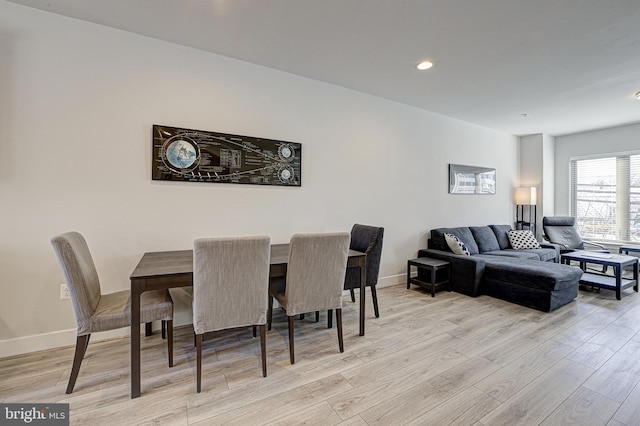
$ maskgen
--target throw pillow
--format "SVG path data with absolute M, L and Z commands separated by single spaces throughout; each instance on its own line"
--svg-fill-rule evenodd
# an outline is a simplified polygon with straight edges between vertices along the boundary
M 459 238 L 452 234 L 446 233 L 444 235 L 446 241 L 452 252 L 456 254 L 465 255 L 469 256 L 470 253 L 466 246 Z
M 517 250 L 520 249 L 537 249 L 541 247 L 533 234 L 530 230 L 510 230 L 507 234 L 512 247 Z

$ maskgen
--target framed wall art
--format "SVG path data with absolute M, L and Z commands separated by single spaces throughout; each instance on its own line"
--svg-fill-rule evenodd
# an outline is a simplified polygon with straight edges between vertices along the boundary
M 153 125 L 152 150 L 152 180 L 269 185 L 286 186 L 301 186 L 301 144 L 299 143 L 206 131 L 188 129 L 157 125 Z
M 496 169 L 492 168 L 471 166 L 454 164 L 449 164 L 449 193 L 456 194 L 496 194 Z

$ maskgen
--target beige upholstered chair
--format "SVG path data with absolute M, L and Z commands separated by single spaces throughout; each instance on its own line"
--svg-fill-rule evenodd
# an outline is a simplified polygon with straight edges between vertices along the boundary
M 108 294 L 101 294 L 99 278 L 87 244 L 82 235 L 76 232 L 68 232 L 51 238 L 51 242 L 65 277 L 77 325 L 77 338 L 73 366 L 66 391 L 67 395 L 72 392 L 92 333 L 129 327 L 131 323 L 130 294 L 129 290 Z M 141 323 L 149 323 L 157 320 L 166 321 L 169 366 L 173 366 L 173 302 L 167 290 L 161 291 L 147 291 L 141 295 Z
M 291 237 L 286 280 L 282 278 L 272 280 L 269 287 L 269 301 L 268 324 L 271 329 L 273 302 L 274 297 L 285 310 L 288 317 L 290 356 L 291 365 L 295 363 L 294 348 L 294 315 L 323 310 L 329 310 L 329 316 L 335 308 L 340 353 L 344 351 L 342 332 L 342 294 L 348 257 L 350 240 L 350 234 L 346 232 L 340 233 L 308 234 L 296 234 Z
M 217 238 L 197 239 L 194 243 L 193 308 L 193 324 L 196 337 L 197 357 L 197 392 L 201 392 L 202 350 L 202 338 L 204 333 L 239 327 L 260 325 L 260 331 L 263 377 L 267 376 L 266 361 L 266 335 L 265 330 L 270 262 L 270 239 L 267 235 L 255 237 Z

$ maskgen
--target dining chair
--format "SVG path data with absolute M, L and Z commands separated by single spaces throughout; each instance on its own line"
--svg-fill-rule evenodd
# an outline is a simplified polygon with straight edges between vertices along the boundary
M 342 295 L 349 250 L 350 234 L 345 232 L 340 233 L 296 234 L 291 237 L 286 277 L 272 279 L 269 285 L 268 322 L 268 328 L 271 329 L 274 298 L 283 307 L 288 318 L 288 323 L 290 358 L 291 365 L 295 363 L 294 346 L 294 315 L 323 310 L 336 311 L 336 318 L 338 333 L 339 352 L 344 352 L 342 329 Z
M 92 333 L 117 329 L 131 326 L 130 290 L 126 290 L 102 295 L 100 283 L 96 268 L 87 244 L 83 236 L 77 232 L 68 232 L 50 238 L 59 263 L 64 274 L 77 326 L 76 332 L 77 336 L 73 365 L 66 392 L 68 394 L 72 393 Z M 168 290 L 146 291 L 141 295 L 141 323 L 149 324 L 157 320 L 163 321 L 163 329 L 166 329 L 169 367 L 173 367 L 173 303 Z
M 378 280 L 383 241 L 384 228 L 355 224 L 351 232 L 350 249 L 366 253 L 366 286 L 370 287 L 372 296 L 375 316 L 379 317 L 379 311 L 376 285 Z M 354 289 L 360 288 L 360 268 L 354 267 L 349 267 L 346 272 L 344 287 L 345 290 L 350 290 L 351 301 L 355 303 L 355 298 Z
M 249 326 L 260 326 L 262 369 L 263 377 L 267 377 L 266 352 L 266 323 L 270 261 L 270 236 L 258 236 L 254 237 L 206 238 L 194 240 L 193 307 L 193 325 L 196 338 L 197 366 L 197 392 L 201 392 L 202 360 L 202 350 L 203 334 L 211 332 Z

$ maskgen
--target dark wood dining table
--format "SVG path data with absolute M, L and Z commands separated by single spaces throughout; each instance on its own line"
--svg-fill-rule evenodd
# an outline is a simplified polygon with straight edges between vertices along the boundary
M 193 278 L 193 250 L 188 250 L 175 251 L 151 252 L 145 253 L 130 276 L 131 288 L 131 398 L 139 397 L 141 393 L 141 374 L 140 313 L 140 302 L 141 294 L 146 291 L 191 286 Z M 347 267 L 360 267 L 360 291 L 359 330 L 360 337 L 365 335 L 365 296 L 366 274 L 366 253 L 350 250 Z M 289 248 L 289 244 L 275 244 L 271 246 L 270 269 L 270 277 L 286 276 Z

